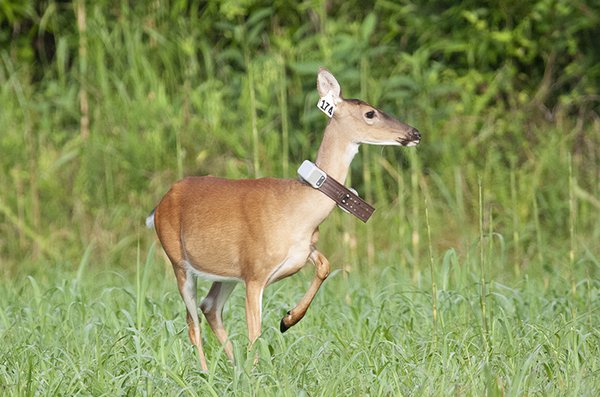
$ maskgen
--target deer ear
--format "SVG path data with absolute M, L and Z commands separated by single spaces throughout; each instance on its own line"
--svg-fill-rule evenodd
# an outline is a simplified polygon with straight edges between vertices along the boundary
M 326 69 L 320 67 L 317 79 L 317 88 L 320 96 L 323 97 L 330 93 L 335 101 L 336 102 L 341 102 L 341 89 L 339 84 L 334 76 Z

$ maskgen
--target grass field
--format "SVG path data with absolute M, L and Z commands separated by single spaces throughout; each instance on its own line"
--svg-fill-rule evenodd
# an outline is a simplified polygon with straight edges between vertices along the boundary
M 242 289 L 238 287 L 224 313 L 235 346 L 237 366 L 231 366 L 206 325 L 204 329 L 210 374 L 200 374 L 197 357 L 187 338 L 184 309 L 169 268 L 154 255 L 142 253 L 136 272 L 94 271 L 91 257 L 84 258 L 76 271 L 61 269 L 4 283 L 0 290 L 2 338 L 0 377 L 3 395 L 261 395 L 519 395 L 594 396 L 600 389 L 599 298 L 600 284 L 582 272 L 573 272 L 570 281 L 559 275 L 538 278 L 525 275 L 505 283 L 487 280 L 483 290 L 477 260 L 460 258 L 452 251 L 434 263 L 436 273 L 434 285 L 428 272 L 408 271 L 397 261 L 383 257 L 375 269 L 333 272 L 304 320 L 283 336 L 277 328 L 281 317 L 301 296 L 309 281 L 310 271 L 269 287 L 264 300 L 264 331 L 256 346 L 260 359 L 255 368 L 252 364 L 254 353 L 247 353 Z M 490 269 L 508 266 L 496 257 L 486 264 Z
M 47 1 L 4 2 L 0 19 L 0 243 L 0 395 L 99 395 L 456 396 L 596 396 L 600 394 L 600 163 L 599 55 L 596 42 L 600 10 L 591 2 L 537 0 L 500 6 L 432 1 L 417 8 L 412 3 L 379 1 L 368 11 L 358 1 L 260 2 L 153 1 L 151 6 L 130 2 Z M 203 332 L 210 372 L 204 375 L 187 336 L 185 312 L 171 269 L 143 220 L 174 181 L 183 176 L 210 174 L 233 178 L 292 177 L 303 159 L 314 159 L 327 120 L 316 108 L 315 73 L 322 64 L 336 75 L 346 96 L 364 99 L 418 128 L 424 137 L 417 148 L 362 147 L 351 168 L 349 182 L 378 209 L 366 225 L 336 209 L 322 226 L 319 248 L 330 260 L 333 270 L 303 320 L 284 335 L 279 332 L 279 319 L 303 296 L 313 275 L 311 267 L 268 288 L 263 301 L 263 333 L 252 352 L 248 352 L 242 287 L 237 287 L 224 311 L 225 324 L 234 343 L 237 365 L 231 366 L 204 321 Z M 199 283 L 199 295 L 206 294 L 208 283 Z
M 589 254 L 564 274 L 535 263 L 519 275 L 511 274 L 512 265 L 506 255 L 499 235 L 492 239 L 485 233 L 464 253 L 450 248 L 442 256 L 432 258 L 431 266 L 409 267 L 398 253 L 400 248 L 375 249 L 372 267 L 362 257 L 354 263 L 344 261 L 342 250 L 329 249 L 340 264 L 323 286 L 306 318 L 284 336 L 277 330 L 280 318 L 302 295 L 312 276 L 310 269 L 268 288 L 264 302 L 264 333 L 254 348 L 261 360 L 253 367 L 254 352 L 247 353 L 243 295 L 239 286 L 225 310 L 225 320 L 235 345 L 237 366 L 231 366 L 206 325 L 204 331 L 210 374 L 200 374 L 197 357 L 187 338 L 183 304 L 176 289 L 171 269 L 152 246 L 148 252 L 138 251 L 137 265 L 129 270 L 96 269 L 90 249 L 73 268 L 47 263 L 37 264 L 33 275 L 14 278 L 0 288 L 0 321 L 2 336 L 0 376 L 3 395 L 65 394 L 102 395 L 362 395 L 596 395 L 600 389 L 600 299 L 600 282 L 589 274 L 598 271 L 598 258 Z M 338 230 L 350 222 L 346 216 L 336 213 L 322 230 L 330 246 L 336 248 Z M 569 261 L 568 249 L 562 249 L 562 261 Z M 374 219 L 374 229 L 385 225 L 385 221 Z M 207 283 L 201 283 L 201 293 L 207 291 Z

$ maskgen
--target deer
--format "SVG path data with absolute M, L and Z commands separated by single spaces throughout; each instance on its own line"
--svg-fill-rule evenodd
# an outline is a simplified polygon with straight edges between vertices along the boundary
M 336 202 L 302 179 L 261 178 L 257 179 L 228 179 L 211 176 L 191 176 L 174 183 L 145 221 L 150 229 L 154 227 L 161 245 L 172 265 L 180 294 L 185 305 L 189 339 L 196 348 L 202 371 L 207 372 L 208 368 L 203 348 L 197 301 L 197 278 L 211 281 L 212 285 L 199 307 L 230 361 L 234 362 L 233 348 L 223 324 L 222 313 L 225 304 L 238 282 L 245 285 L 245 309 L 249 351 L 261 334 L 262 303 L 264 288 L 275 282 L 297 273 L 310 261 L 316 270 L 309 288 L 293 309 L 287 312 L 280 322 L 280 329 L 282 333 L 299 322 L 305 315 L 320 287 L 330 273 L 330 262 L 316 247 L 319 236 L 319 226 L 335 208 Z M 419 131 L 361 100 L 342 98 L 340 84 L 328 69 L 320 68 L 317 77 L 317 89 L 321 98 L 320 107 L 330 118 L 323 135 L 314 166 L 329 178 L 343 184 L 348 174 L 350 165 L 361 144 L 401 146 L 416 146 L 421 138 Z

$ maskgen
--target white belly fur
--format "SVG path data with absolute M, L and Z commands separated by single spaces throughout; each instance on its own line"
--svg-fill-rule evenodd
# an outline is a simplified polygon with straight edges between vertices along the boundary
M 294 274 L 304 267 L 310 254 L 310 249 L 308 244 L 298 244 L 289 250 L 286 258 L 277 265 L 267 279 L 266 286 L 280 279 Z M 205 280 L 215 282 L 242 282 L 242 279 L 235 277 L 224 276 L 211 273 L 203 272 L 197 269 L 186 259 L 184 262 L 184 267 L 188 275 L 192 275 Z
M 222 282 L 241 282 L 242 280 L 238 278 L 234 277 L 230 277 L 217 275 L 200 271 L 195 268 L 186 260 L 184 264 L 185 269 L 188 275 L 192 275 L 199 278 L 210 281 L 215 282 L 215 281 Z

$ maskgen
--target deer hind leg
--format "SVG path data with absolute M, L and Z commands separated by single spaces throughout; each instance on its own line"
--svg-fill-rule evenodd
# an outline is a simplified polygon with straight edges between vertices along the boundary
M 308 258 L 312 261 L 316 268 L 316 272 L 311 284 L 307 292 L 294 308 L 285 315 L 280 323 L 280 331 L 283 333 L 301 320 L 304 316 L 324 280 L 328 277 L 330 270 L 330 264 L 326 257 L 317 250 L 313 250 Z
M 222 318 L 222 313 L 224 305 L 237 283 L 235 282 L 214 282 L 211 287 L 208 294 L 203 300 L 200 307 L 211 328 L 223 347 L 228 359 L 232 362 L 234 361 L 232 344 L 223 325 Z
M 202 371 L 208 371 L 205 355 L 203 351 L 200 326 L 200 322 L 197 311 L 196 288 L 196 279 L 194 275 L 188 272 L 181 266 L 175 266 L 175 272 L 179 289 L 187 310 L 187 317 L 188 333 L 191 343 L 196 346 L 201 365 Z

